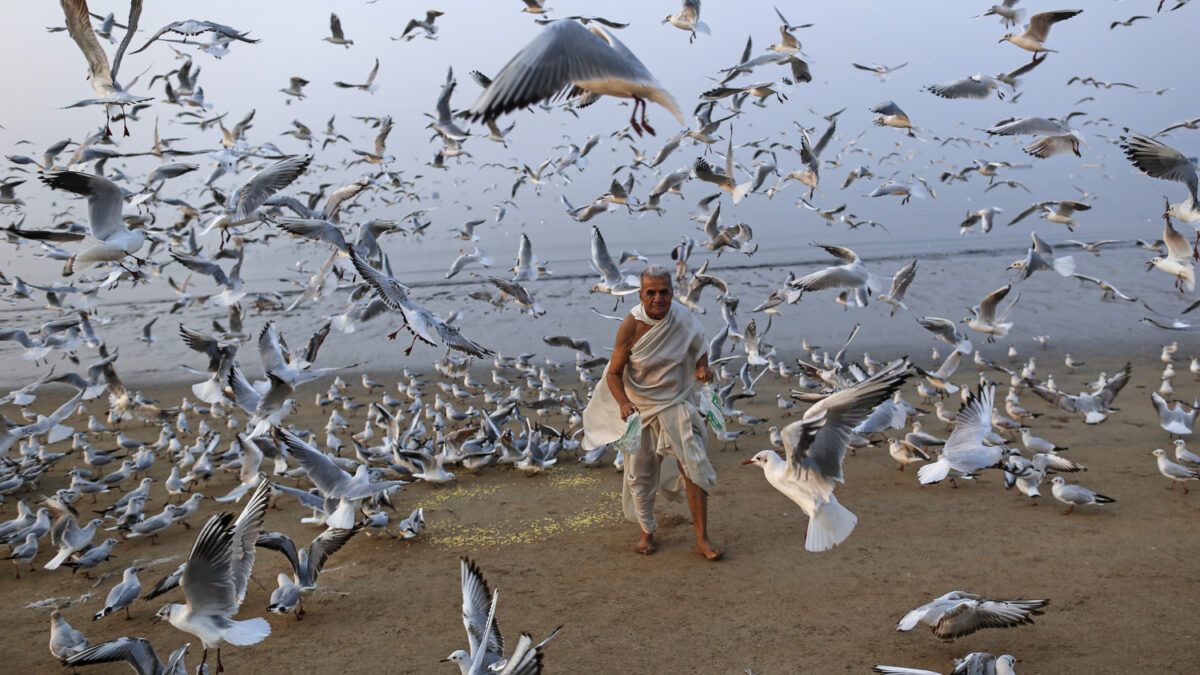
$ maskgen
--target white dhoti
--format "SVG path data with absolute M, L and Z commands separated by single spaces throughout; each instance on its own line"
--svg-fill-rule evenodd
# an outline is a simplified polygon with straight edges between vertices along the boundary
M 705 345 L 703 331 L 689 311 L 674 302 L 666 317 L 658 321 L 649 318 L 639 303 L 632 311 L 634 318 L 652 326 L 634 345 L 622 377 L 627 396 L 637 407 L 642 417 L 643 431 L 641 443 L 626 456 L 622 495 L 623 509 L 627 520 L 638 523 L 646 533 L 654 533 L 657 528 L 653 510 L 656 493 L 661 490 L 667 498 L 680 499 L 685 487 L 675 461 L 669 461 L 664 469 L 661 462 L 667 457 L 675 458 L 686 477 L 707 493 L 715 486 L 716 476 L 706 452 L 706 426 L 696 407 L 693 389 L 696 364 Z M 607 367 L 604 376 L 595 388 L 583 416 L 585 435 L 581 446 L 587 450 L 615 441 L 623 435 L 626 426 L 620 415 L 620 409 L 607 384 Z

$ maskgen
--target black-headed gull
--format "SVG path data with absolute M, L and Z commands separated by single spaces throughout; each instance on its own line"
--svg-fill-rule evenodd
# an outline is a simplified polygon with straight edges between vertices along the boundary
M 1186 404 L 1177 400 L 1174 408 L 1169 407 L 1167 402 L 1157 392 L 1152 392 L 1151 397 L 1153 405 L 1159 417 L 1161 427 L 1172 435 L 1187 435 L 1193 432 L 1200 410 L 1194 407 L 1189 411 L 1185 409 Z
M 1042 609 L 1049 603 L 1049 599 L 1026 600 L 1022 599 L 1008 600 L 993 600 L 968 592 L 952 591 L 906 614 L 897 624 L 897 631 L 909 631 L 920 622 L 928 623 L 933 634 L 940 639 L 946 641 L 973 633 L 983 628 L 1015 626 L 1034 623 L 1032 617 L 1044 614 Z
M 67 191 L 87 198 L 88 203 L 89 225 L 92 236 L 98 243 L 70 257 L 63 271 L 64 277 L 74 274 L 77 269 L 84 269 L 99 262 L 119 262 L 128 255 L 140 264 L 144 262 L 134 256 L 143 246 L 147 238 L 143 228 L 130 229 L 123 219 L 124 192 L 118 185 L 104 177 L 75 171 L 59 171 L 42 174 L 41 180 L 51 188 Z
M 1200 203 L 1197 193 L 1200 185 L 1196 167 L 1189 158 L 1179 151 L 1156 140 L 1135 132 L 1130 134 L 1126 128 L 1127 136 L 1121 136 L 1120 148 L 1135 167 L 1153 177 L 1183 183 L 1188 189 L 1192 204 Z
M 93 620 L 98 620 L 113 613 L 125 609 L 126 619 L 130 619 L 129 606 L 137 599 L 141 592 L 141 585 L 137 575 L 140 570 L 136 567 L 130 567 L 124 571 L 122 581 L 113 586 L 109 592 L 104 607 L 94 615 Z
M 510 111 L 554 98 L 565 90 L 635 99 L 630 122 L 636 133 L 655 133 L 645 120 L 646 100 L 653 101 L 664 107 L 683 125 L 684 117 L 673 97 L 660 85 L 645 66 L 619 39 L 593 22 L 586 26 L 573 20 L 559 20 L 549 24 L 505 65 L 466 114 L 468 120 L 493 119 Z M 639 106 L 643 109 L 640 123 L 636 116 Z
M 442 661 L 458 663 L 462 675 L 483 675 L 488 672 L 509 675 L 541 673 L 541 648 L 561 631 L 561 625 L 537 645 L 533 645 L 531 637 L 523 633 L 512 653 L 506 660 L 503 655 L 504 641 L 495 617 L 498 592 L 490 590 L 477 565 L 467 557 L 460 560 L 462 580 L 462 618 L 468 637 L 470 651 L 457 649 Z
M 998 657 L 986 652 L 974 652 L 962 658 L 954 658 L 956 668 L 949 675 L 1015 675 L 1014 663 L 1018 660 L 1009 654 Z M 914 668 L 880 665 L 873 667 L 874 672 L 890 675 L 941 675 L 935 671 Z
M 146 97 L 137 97 L 124 90 L 116 80 L 123 57 L 137 28 L 142 8 L 141 0 L 131 2 L 125 35 L 118 47 L 111 62 L 99 43 L 92 25 L 86 0 L 63 0 L 62 5 L 68 32 L 88 62 L 90 84 L 99 98 L 82 100 L 66 107 L 79 107 L 89 105 L 118 105 L 124 110 L 125 105 L 141 103 L 152 99 Z M 105 136 L 111 135 L 106 112 Z M 129 136 L 128 126 L 124 130 L 124 135 Z
M 329 557 L 338 551 L 358 532 L 360 528 L 340 529 L 331 527 L 312 540 L 308 548 L 297 551 L 295 544 L 291 538 L 279 532 L 263 532 L 258 535 L 255 546 L 278 551 L 286 557 L 291 565 L 294 573 L 291 581 L 300 596 L 310 595 L 316 590 L 318 577 Z M 296 603 L 297 618 L 305 614 L 301 600 Z M 283 610 L 267 608 L 278 613 L 287 613 L 290 609 Z
M 998 338 L 1006 337 L 1014 323 L 1005 321 L 1019 299 L 1019 294 L 1002 310 L 997 311 L 999 303 L 1007 296 L 1011 289 L 1011 284 L 1002 287 L 990 293 L 982 300 L 978 306 L 971 308 L 972 316 L 966 321 L 968 328 L 987 335 L 987 342 L 993 342 Z
M 1073 396 L 1038 382 L 1031 382 L 1031 388 L 1038 396 L 1068 412 L 1084 413 L 1086 424 L 1097 424 L 1107 419 L 1107 414 L 1113 411 L 1110 407 L 1116 396 L 1130 379 L 1132 368 L 1131 363 L 1126 363 L 1122 370 L 1108 379 L 1102 388 L 1094 392 L 1084 392 Z
M 204 649 L 202 664 L 206 662 L 208 649 L 217 648 L 218 673 L 223 671 L 220 654 L 221 644 L 250 645 L 263 641 L 272 632 L 269 623 L 262 617 L 237 621 L 231 618 L 241 606 L 255 558 L 255 545 L 269 500 L 269 482 L 263 481 L 237 519 L 230 514 L 215 514 L 209 519 L 195 540 L 180 582 L 187 600 L 186 604 L 167 604 L 156 613 L 156 620 L 168 620 L 172 625 L 201 639 Z
M 64 658 L 64 664 L 73 668 L 81 666 L 119 661 L 124 661 L 131 665 L 136 673 L 144 675 L 186 675 L 186 666 L 184 658 L 190 647 L 190 642 L 172 652 L 165 664 L 161 661 L 149 640 L 142 638 L 121 637 L 113 640 L 92 646 L 73 655 Z
M 1185 494 L 1189 492 L 1185 481 L 1200 479 L 1200 473 L 1182 465 L 1171 461 L 1166 455 L 1165 451 L 1161 449 L 1156 449 L 1150 454 L 1156 457 L 1158 469 L 1161 474 L 1172 481 L 1169 489 L 1174 489 L 1176 483 L 1182 485 Z
M 940 458 L 936 462 L 923 466 L 918 472 L 919 481 L 923 484 L 939 482 L 949 476 L 951 471 L 973 473 L 982 469 L 999 466 L 1007 449 L 1002 446 L 984 446 L 983 439 L 991 429 L 991 420 L 994 409 L 995 386 L 983 386 L 971 394 L 956 416 L 953 430 L 942 450 Z
M 1020 34 L 1010 33 L 1001 38 L 1000 42 L 1008 41 L 1021 49 L 1036 53 L 1045 52 L 1057 52 L 1044 46 L 1044 42 L 1048 37 L 1051 26 L 1056 23 L 1069 19 L 1079 14 L 1083 10 L 1060 10 L 1058 11 L 1042 12 L 1031 16 L 1028 27 Z
M 51 632 L 49 647 L 51 654 L 56 658 L 65 660 L 85 650 L 90 646 L 90 642 L 82 632 L 72 627 L 63 617 L 61 611 L 56 609 L 50 614 L 51 624 Z
M 838 502 L 834 494 L 835 482 L 843 482 L 842 463 L 852 429 L 866 419 L 874 408 L 898 390 L 909 376 L 909 365 L 904 360 L 899 360 L 870 378 L 822 399 L 807 410 L 801 419 L 781 429 L 786 458 L 781 458 L 774 450 L 764 450 L 742 463 L 760 465 L 769 483 L 799 506 L 810 519 L 805 545 L 808 551 L 825 551 L 844 541 L 853 530 L 857 522 L 856 516 Z
M 1060 476 L 1056 476 L 1051 480 L 1052 486 L 1052 495 L 1059 501 L 1069 505 L 1068 509 L 1062 515 L 1067 515 L 1073 512 L 1075 506 L 1091 504 L 1102 505 L 1116 502 L 1116 500 L 1076 484 L 1069 484 Z

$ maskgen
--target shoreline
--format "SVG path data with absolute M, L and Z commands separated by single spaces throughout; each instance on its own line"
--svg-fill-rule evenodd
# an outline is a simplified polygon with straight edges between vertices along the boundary
M 749 312 L 791 273 L 804 274 L 829 262 L 781 266 L 733 265 L 709 269 L 740 290 L 739 328 L 754 318 L 762 331 L 768 320 L 773 325 L 765 339 L 785 355 L 802 355 L 802 341 L 836 352 L 857 322 L 863 325 L 849 352 L 866 351 L 915 357 L 938 345 L 943 357 L 947 352 L 915 320 L 926 314 L 955 320 L 1003 281 L 978 270 L 1002 268 L 1015 257 L 1009 250 L 922 261 L 906 302 L 910 309 L 889 317 L 883 304 L 874 301 L 866 308 L 847 310 L 833 302 L 833 291 L 810 293 L 794 305 L 779 307 L 779 314 L 769 317 Z M 438 315 L 458 310 L 463 334 L 506 356 L 529 351 L 564 363 L 574 357 L 569 351 L 545 346 L 540 337 L 561 334 L 590 339 L 597 357 L 608 350 L 616 327 L 593 311 L 613 314 L 614 298 L 587 292 L 590 275 L 543 278 L 528 287 L 548 313 L 536 319 L 519 313 L 508 303 L 498 305 L 464 297 L 470 292 L 491 289 L 484 278 L 427 286 L 416 284 L 412 297 Z M 1042 271 L 1013 287 L 1022 296 L 1013 313 L 1014 327 L 1008 337 L 988 345 L 982 335 L 971 335 L 975 347 L 989 360 L 1003 360 L 1010 343 L 1023 355 L 1040 350 L 1031 337 L 1052 334 L 1050 352 L 1059 358 L 1058 346 L 1069 345 L 1075 357 L 1086 361 L 1084 354 L 1109 357 L 1183 337 L 1138 323 L 1149 312 L 1139 303 L 1101 302 L 1098 289 Z M 213 320 L 227 326 L 224 307 L 196 307 L 174 315 L 160 313 L 166 301 L 151 303 L 131 302 L 97 306 L 93 322 L 107 322 L 105 332 L 123 355 L 118 372 L 132 389 L 196 381 L 177 366 L 204 367 L 204 357 L 185 348 L 177 336 L 176 323 L 211 334 Z M 332 331 L 321 351 L 316 367 L 356 364 L 371 373 L 388 374 L 441 357 L 443 350 L 419 343 L 408 358 L 401 353 L 404 334 L 392 342 L 384 337 L 401 325 L 398 314 L 387 312 L 348 334 Z M 1073 253 L 1079 273 L 1113 281 L 1120 289 L 1169 313 L 1184 300 L 1165 288 L 1161 273 L 1126 274 L 1131 258 L 1149 255 L 1133 246 L 1096 256 L 1077 250 Z M 289 313 L 274 311 L 246 315 L 240 362 L 249 373 L 260 376 L 254 340 L 266 321 L 274 321 L 291 345 L 303 344 L 316 324 L 344 311 L 343 290 Z M 22 348 L 12 342 L 0 343 L 0 358 L 9 358 L 15 367 L 0 375 L 0 389 L 24 386 L 49 369 L 16 358 Z M 867 260 L 885 292 L 892 272 L 908 255 Z M 706 290 L 701 303 L 710 310 L 699 317 L 711 337 L 722 325 L 713 290 Z M 78 369 L 99 358 L 95 349 L 80 349 L 80 366 L 62 362 L 57 353 L 50 358 L 57 374 Z M 163 317 L 154 326 L 154 348 L 135 341 L 144 322 L 156 315 Z M 29 317 L 27 329 L 58 314 L 39 309 Z M 631 297 L 617 304 L 616 314 L 623 315 L 636 299 Z M 636 262 L 625 269 L 636 271 Z

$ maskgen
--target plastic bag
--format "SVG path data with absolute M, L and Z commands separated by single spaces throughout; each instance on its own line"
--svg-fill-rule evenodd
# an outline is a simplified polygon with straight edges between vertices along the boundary
M 718 432 L 725 432 L 725 422 L 723 410 L 719 398 L 717 394 L 710 385 L 706 384 L 701 389 L 699 393 L 700 404 L 699 409 L 702 415 L 706 418 L 713 429 Z
M 630 453 L 635 452 L 640 445 L 642 434 L 642 423 L 640 412 L 634 412 L 626 418 L 627 425 L 625 433 L 616 441 L 612 445 L 619 453 Z

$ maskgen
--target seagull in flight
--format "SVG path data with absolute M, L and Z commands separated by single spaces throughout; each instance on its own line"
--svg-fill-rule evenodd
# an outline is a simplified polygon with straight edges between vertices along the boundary
M 128 256 L 133 257 L 139 266 L 146 262 L 134 256 L 143 246 L 147 238 L 145 232 L 141 227 L 130 229 L 123 218 L 124 192 L 119 186 L 104 177 L 75 171 L 60 171 L 41 174 L 40 179 L 49 187 L 88 197 L 89 227 L 92 235 L 99 243 L 69 258 L 63 271 L 64 277 L 74 274 L 76 266 L 88 267 L 101 262 L 117 262 Z
M 559 20 L 549 24 L 505 65 L 465 115 L 473 121 L 494 119 L 513 110 L 556 98 L 564 90 L 576 95 L 583 93 L 631 98 L 635 101 L 629 122 L 636 133 L 655 133 L 646 120 L 646 102 L 651 101 L 663 106 L 683 125 L 685 120 L 675 100 L 657 81 L 642 62 L 618 39 L 602 27 L 591 22 L 586 26 L 574 20 Z M 640 124 L 637 115 L 639 106 L 642 110 Z
M 909 365 L 903 360 L 898 360 L 886 368 L 857 384 L 824 398 L 805 411 L 801 420 L 792 423 L 780 430 L 786 457 L 782 458 L 773 450 L 764 450 L 742 463 L 760 465 L 769 483 L 799 506 L 810 519 L 804 547 L 810 551 L 825 551 L 844 541 L 854 529 L 858 518 L 838 502 L 834 494 L 836 483 L 844 481 L 842 467 L 845 451 L 853 429 L 865 420 L 878 405 L 892 396 L 904 383 L 909 376 Z
M 137 28 L 142 8 L 142 0 L 132 0 L 125 35 L 114 54 L 110 67 L 109 60 L 99 43 L 90 21 L 89 9 L 86 0 L 61 0 L 68 32 L 88 62 L 89 81 L 98 98 L 81 100 L 67 107 L 71 108 L 92 105 L 119 106 L 122 112 L 122 119 L 125 123 L 124 136 L 130 136 L 124 112 L 125 105 L 142 103 L 153 99 L 146 97 L 137 97 L 124 90 L 116 80 L 124 54 Z M 106 111 L 105 137 L 111 136 L 108 115 Z
M 1026 29 L 1020 34 L 1008 33 L 998 41 L 1001 42 L 1008 41 L 1018 47 L 1036 54 L 1042 52 L 1057 52 L 1044 46 L 1043 42 L 1047 39 L 1051 26 L 1056 23 L 1069 19 L 1081 13 L 1083 10 L 1061 10 L 1055 11 L 1038 13 L 1030 17 L 1030 22 Z
M 218 672 L 223 672 L 220 650 L 221 644 L 250 645 L 263 641 L 272 632 L 269 623 L 262 617 L 237 621 L 231 618 L 241 606 L 255 559 L 255 545 L 269 501 L 270 482 L 263 481 L 236 520 L 229 514 L 220 513 L 212 516 L 201 530 L 193 545 L 180 581 L 187 603 L 166 605 L 156 613 L 156 620 L 168 620 L 174 627 L 200 637 L 204 648 L 202 663 L 206 663 L 208 650 L 216 647 Z

